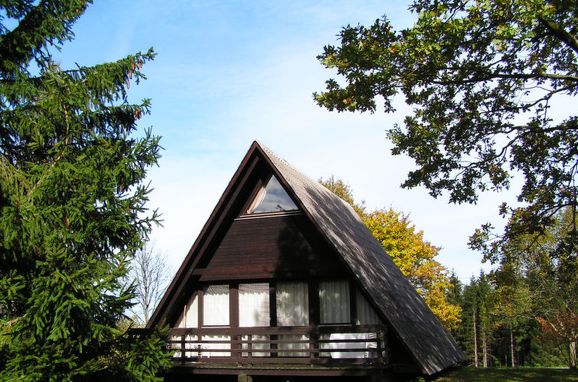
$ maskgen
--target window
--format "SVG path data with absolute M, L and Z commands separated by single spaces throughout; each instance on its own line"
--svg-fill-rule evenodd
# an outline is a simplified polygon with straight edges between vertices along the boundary
M 297 210 L 297 207 L 275 176 L 271 176 L 266 186 L 260 189 L 246 212 L 248 214 L 272 212 L 288 211 Z
M 308 287 L 307 283 L 303 282 L 285 282 L 283 283 L 278 283 L 276 290 L 277 322 L 278 326 L 305 326 L 309 324 L 309 310 Z M 279 357 L 303 357 L 308 355 L 308 353 L 294 350 L 304 350 L 309 348 L 309 337 L 305 335 L 278 335 L 280 342 L 277 348 L 288 352 L 278 352 Z
M 252 284 L 239 284 L 239 327 L 251 327 L 270 326 L 269 287 L 269 283 L 256 283 Z
M 177 322 L 175 326 L 179 328 L 194 328 L 198 327 L 198 301 L 197 294 L 196 291 L 183 308 L 183 311 Z
M 320 318 L 320 324 L 348 324 L 351 322 L 350 313 L 350 294 L 349 283 L 346 281 L 328 281 L 319 283 Z
M 224 326 L 229 325 L 229 289 L 228 285 L 214 285 L 206 288 L 204 293 L 203 302 L 203 326 Z
M 361 292 L 362 291 L 356 290 L 356 298 L 357 320 L 356 325 L 376 325 L 381 324 L 381 321 L 369 303 Z
M 307 283 L 301 282 L 283 282 L 277 284 L 276 292 L 277 314 L 277 322 L 278 326 L 305 326 L 309 324 L 309 310 L 308 287 Z

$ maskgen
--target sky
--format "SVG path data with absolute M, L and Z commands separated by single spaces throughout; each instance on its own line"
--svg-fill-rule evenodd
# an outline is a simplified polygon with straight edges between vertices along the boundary
M 141 120 L 140 128 L 152 126 L 154 133 L 161 136 L 162 156 L 157 167 L 150 170 L 148 178 L 153 188 L 149 206 L 162 212 L 163 225 L 154 229 L 151 236 L 155 249 L 164 255 L 173 271 L 177 270 L 252 142 L 258 140 L 312 179 L 326 178 L 333 175 L 349 184 L 356 200 L 363 200 L 369 209 L 390 208 L 406 213 L 428 241 L 441 248 L 438 260 L 465 282 L 490 265 L 481 263 L 481 255 L 467 248 L 468 237 L 483 223 L 491 222 L 500 228 L 504 223 L 497 216 L 499 202 L 512 200 L 511 195 L 482 194 L 477 205 L 449 205 L 446 196 L 434 200 L 423 187 L 409 190 L 399 187 L 414 164 L 408 157 L 391 155 L 385 132 L 412 110 L 400 99 L 396 100 L 397 113 L 386 114 L 379 110 L 373 114 L 330 112 L 317 106 L 313 100 L 312 92 L 324 90 L 324 81 L 335 75 L 320 64 L 316 58 L 327 44 L 336 44 L 338 31 L 345 25 L 368 25 L 385 14 L 397 29 L 410 26 L 415 18 L 404 1 L 242 1 L 144 0 L 137 2 L 121 0 L 96 0 L 74 26 L 75 40 L 64 45 L 57 59 L 63 68 L 108 62 L 153 47 L 158 56 L 142 69 L 149 79 L 130 89 L 131 100 L 152 99 L 152 113 Z

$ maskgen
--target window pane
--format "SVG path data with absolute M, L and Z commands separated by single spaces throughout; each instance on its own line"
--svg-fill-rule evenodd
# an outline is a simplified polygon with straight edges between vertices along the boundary
M 207 287 L 204 294 L 203 313 L 203 324 L 207 326 L 216 325 L 229 325 L 229 289 L 228 285 L 215 285 Z
M 180 316 L 175 326 L 179 328 L 196 328 L 198 325 L 198 304 L 197 293 L 196 291 L 183 308 L 183 311 Z
M 304 326 L 309 324 L 308 288 L 307 283 L 303 282 L 286 282 L 277 284 L 276 292 L 277 322 L 278 326 Z
M 379 318 L 363 294 L 358 290 L 356 292 L 357 325 L 377 325 L 381 323 Z
M 331 281 L 327 282 L 320 282 L 319 287 L 320 311 L 320 322 L 327 324 L 350 323 L 350 304 L 349 283 L 346 281 Z
M 251 205 L 247 211 L 248 214 L 256 213 L 273 212 L 297 210 L 297 207 L 275 176 L 272 176 L 265 187 L 259 191 Z
M 239 326 L 243 327 L 270 326 L 269 291 L 269 283 L 257 283 L 253 284 L 239 284 Z

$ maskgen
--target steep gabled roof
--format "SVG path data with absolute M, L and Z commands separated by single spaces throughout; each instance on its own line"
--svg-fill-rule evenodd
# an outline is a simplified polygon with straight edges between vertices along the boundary
M 458 364 L 464 360 L 464 355 L 455 342 L 410 284 L 363 223 L 352 207 L 319 183 L 303 175 L 269 149 L 255 141 L 248 152 L 180 268 L 148 324 L 149 328 L 160 322 L 169 304 L 174 300 L 191 278 L 200 250 L 215 224 L 219 224 L 230 200 L 243 177 L 246 177 L 255 155 L 264 160 L 269 164 L 273 173 L 294 199 L 296 203 L 317 228 L 320 233 L 341 257 L 366 293 L 372 300 L 380 316 L 389 323 L 424 374 L 431 375 Z

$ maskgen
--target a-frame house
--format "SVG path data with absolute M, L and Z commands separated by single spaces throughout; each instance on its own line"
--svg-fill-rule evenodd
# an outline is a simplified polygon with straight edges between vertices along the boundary
M 435 374 L 464 361 L 463 353 L 349 205 L 317 182 L 306 177 L 261 144 L 254 141 L 148 323 L 149 329 L 166 322 L 171 327 L 169 336 L 175 364 L 166 377 L 170 380 L 189 380 L 196 375 L 224 375 L 259 378 L 263 376 L 356 376 L 387 381 L 398 373 Z

